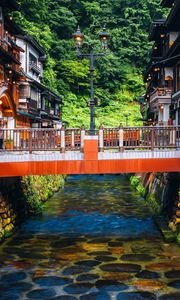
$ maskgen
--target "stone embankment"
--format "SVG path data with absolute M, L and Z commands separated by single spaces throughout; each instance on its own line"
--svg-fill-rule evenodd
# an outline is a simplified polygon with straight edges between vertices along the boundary
M 56 176 L 31 176 L 20 178 L 22 177 L 4 178 L 0 178 L 0 241 L 6 237 L 12 234 L 13 229 L 17 226 L 30 214 L 40 213 L 42 211 L 43 205 L 48 198 L 52 196 L 54 192 L 58 191 L 64 184 L 64 177 L 60 175 Z
M 145 174 L 136 174 L 135 176 L 131 176 L 130 179 L 131 183 L 148 202 L 153 211 L 156 216 L 156 220 L 164 236 L 167 241 L 173 241 L 176 239 L 180 245 L 180 201 L 179 197 L 180 191 L 180 173 L 147 173 Z

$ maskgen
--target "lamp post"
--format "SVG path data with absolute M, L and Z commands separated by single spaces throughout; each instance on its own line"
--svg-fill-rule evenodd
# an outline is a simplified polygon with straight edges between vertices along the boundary
M 128 127 L 128 124 L 130 113 L 128 113 L 124 114 L 124 115 L 126 119 L 126 127 Z
M 81 33 L 80 28 L 78 25 L 77 31 L 72 36 L 75 42 L 76 48 L 77 48 L 78 58 L 88 58 L 90 61 L 90 104 L 89 102 L 90 108 L 90 135 L 95 135 L 95 108 L 94 89 L 94 64 L 95 58 L 105 56 L 105 53 L 99 53 L 95 54 L 94 51 L 93 47 L 91 47 L 90 53 L 86 54 L 80 52 L 80 49 L 83 44 L 84 39 L 84 35 Z M 105 51 L 108 47 L 108 41 L 110 37 L 110 35 L 106 32 L 106 28 L 104 27 L 102 32 L 99 34 L 99 38 L 101 42 L 103 50 Z

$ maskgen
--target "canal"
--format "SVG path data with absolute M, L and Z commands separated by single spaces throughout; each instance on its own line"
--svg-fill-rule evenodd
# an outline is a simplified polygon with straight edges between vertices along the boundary
M 128 179 L 122 176 L 101 176 L 75 176 L 69 177 L 64 189 L 54 195 L 47 204 L 42 216 L 32 218 L 25 222 L 12 238 L 10 238 L 0 246 L 0 300 L 23 300 L 27 299 L 86 300 L 149 300 L 153 299 L 164 300 L 180 300 L 180 248 L 174 244 L 168 244 L 164 242 L 159 231 L 154 224 L 152 214 L 146 203 L 130 185 Z

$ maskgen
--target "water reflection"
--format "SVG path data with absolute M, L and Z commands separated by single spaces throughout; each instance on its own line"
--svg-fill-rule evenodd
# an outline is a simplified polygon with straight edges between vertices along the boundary
M 25 223 L 13 238 L 9 239 L 0 247 L 0 274 L 1 278 L 0 285 L 0 299 L 62 299 L 67 300 L 78 299 L 82 300 L 135 299 L 141 300 L 146 299 L 180 299 L 180 252 L 178 247 L 174 244 L 169 245 L 164 243 L 159 232 L 153 222 L 150 210 L 145 202 L 133 189 L 126 178 L 122 176 L 74 176 L 68 178 L 65 189 L 56 194 L 47 204 L 43 216 L 30 219 Z

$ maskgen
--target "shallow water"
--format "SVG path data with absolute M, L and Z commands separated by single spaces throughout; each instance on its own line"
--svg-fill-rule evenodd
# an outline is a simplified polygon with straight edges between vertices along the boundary
M 180 249 L 177 245 L 165 243 L 155 225 L 150 211 L 146 203 L 133 189 L 126 178 L 122 176 L 105 176 L 75 176 L 69 177 L 64 189 L 58 193 L 47 203 L 43 216 L 33 218 L 24 223 L 16 234 L 5 242 L 0 248 L 0 300 L 34 299 L 95 300 L 115 299 L 120 300 L 152 299 L 167 300 L 180 300 Z

